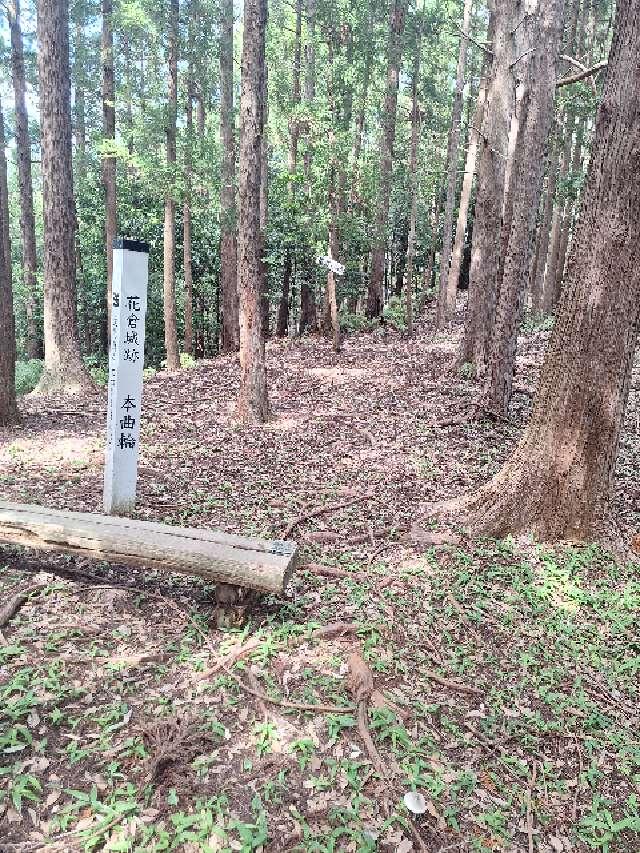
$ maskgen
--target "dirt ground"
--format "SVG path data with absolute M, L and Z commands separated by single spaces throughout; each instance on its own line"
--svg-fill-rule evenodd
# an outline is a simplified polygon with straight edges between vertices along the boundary
M 285 595 L 254 598 L 221 628 L 215 623 L 212 590 L 200 581 L 60 555 L 0 550 L 2 604 L 19 591 L 32 593 L 0 640 L 0 850 L 367 851 L 640 851 L 639 565 L 620 565 L 596 548 L 548 548 L 523 539 L 479 542 L 444 535 L 421 524 L 425 504 L 461 493 L 488 478 L 508 453 L 528 416 L 547 331 L 531 330 L 520 342 L 512 420 L 498 424 L 465 419 L 477 390 L 476 381 L 453 368 L 457 340 L 426 329 L 409 342 L 400 333 L 351 335 L 338 355 L 321 339 L 268 343 L 268 370 L 273 419 L 262 427 L 240 427 L 232 419 L 238 376 L 237 358 L 227 356 L 172 375 L 160 373 L 145 383 L 137 518 L 277 538 L 299 517 L 292 535 L 302 546 L 302 565 Z M 103 392 L 91 398 L 22 399 L 23 424 L 0 432 L 0 496 L 5 500 L 100 512 L 106 399 Z M 619 461 L 615 511 L 628 542 L 640 531 L 640 371 L 635 372 Z M 359 713 L 354 688 L 358 673 L 373 678 L 367 712 Z M 308 517 L 315 509 L 346 503 L 344 508 Z

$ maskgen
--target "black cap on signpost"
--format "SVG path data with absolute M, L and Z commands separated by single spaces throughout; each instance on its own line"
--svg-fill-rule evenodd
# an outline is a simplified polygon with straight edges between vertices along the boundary
M 130 238 L 122 237 L 116 237 L 113 241 L 113 249 L 122 249 L 149 254 L 149 246 L 146 242 Z

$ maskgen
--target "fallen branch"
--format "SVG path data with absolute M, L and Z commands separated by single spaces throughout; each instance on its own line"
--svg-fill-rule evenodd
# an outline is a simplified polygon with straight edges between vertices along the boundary
M 293 519 L 288 525 L 283 533 L 282 537 L 284 540 L 288 539 L 295 528 L 303 522 L 319 516 L 325 514 L 343 509 L 364 501 L 370 499 L 374 495 L 367 493 L 367 494 L 339 503 L 321 506 L 316 508 Z

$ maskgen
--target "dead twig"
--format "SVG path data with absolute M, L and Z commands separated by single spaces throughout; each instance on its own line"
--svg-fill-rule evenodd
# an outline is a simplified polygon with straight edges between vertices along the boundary
M 319 713 L 343 713 L 354 710 L 349 706 L 340 706 L 324 704 L 311 704 L 272 698 L 265 693 L 259 690 L 255 690 L 243 682 L 241 678 L 225 666 L 222 666 L 223 671 L 237 683 L 239 687 L 247 693 L 260 699 L 264 702 L 295 710 L 307 711 Z
M 30 588 L 22 592 L 15 594 L 0 611 L 0 629 L 4 628 L 26 602 L 31 597 L 44 588 L 41 584 Z
M 534 759 L 533 763 L 531 776 L 527 792 L 526 817 L 526 828 L 528 840 L 528 853 L 534 853 L 533 824 L 533 810 L 532 806 L 533 796 L 533 792 L 535 787 L 536 777 L 536 763 Z
M 287 526 L 282 535 L 283 540 L 288 539 L 295 528 L 302 523 L 318 516 L 343 509 L 372 498 L 374 494 L 368 493 L 343 502 L 321 506 L 300 515 L 293 519 Z
M 482 641 L 482 640 L 479 634 L 469 621 L 462 606 L 453 596 L 449 591 L 446 596 L 447 601 L 452 607 L 458 615 L 461 622 L 472 636 L 473 636 L 479 645 Z
M 400 534 L 407 532 L 410 529 L 408 525 L 389 525 L 374 532 L 375 539 L 378 540 L 382 538 L 395 533 Z M 370 541 L 370 532 L 365 533 L 355 534 L 346 539 L 345 541 L 347 545 L 357 545 L 366 543 Z
M 444 677 L 431 670 L 422 669 L 421 672 L 430 680 L 434 681 L 442 686 L 459 692 L 466 693 L 470 695 L 482 696 L 484 692 L 478 689 L 452 680 Z

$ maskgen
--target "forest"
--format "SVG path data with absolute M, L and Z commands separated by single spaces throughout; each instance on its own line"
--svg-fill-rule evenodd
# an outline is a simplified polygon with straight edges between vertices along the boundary
M 3 0 L 0 17 L 0 852 L 371 853 L 639 853 L 640 842 L 640 241 L 640 0 L 22 0 Z

